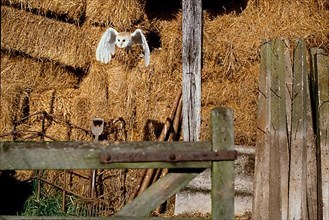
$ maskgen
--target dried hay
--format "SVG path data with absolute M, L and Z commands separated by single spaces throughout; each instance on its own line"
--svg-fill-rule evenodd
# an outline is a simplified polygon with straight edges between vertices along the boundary
M 99 25 L 108 27 L 111 26 L 115 27 L 119 31 L 132 31 L 133 26 L 142 20 L 144 16 L 144 10 L 143 12 L 144 4 L 144 0 L 87 0 L 86 15 L 86 21 L 88 24 Z
M 1 48 L 23 52 L 37 58 L 44 58 L 70 66 L 77 68 L 87 68 L 89 62 L 92 56 L 91 54 L 92 48 L 83 30 L 71 24 L 60 22 L 37 15 L 5 6 L 1 6 Z
M 12 56 L 4 52 L 1 52 L 1 113 L 2 119 L 0 122 L 0 131 L 4 132 L 11 129 L 14 118 L 18 119 L 26 116 L 27 112 L 32 113 L 34 112 L 34 108 L 38 108 L 40 110 L 45 110 L 49 112 L 49 109 L 42 109 L 43 104 L 42 99 L 38 99 L 33 103 L 30 98 L 35 94 L 39 95 L 55 89 L 61 91 L 70 88 L 75 88 L 78 84 L 78 78 L 71 72 L 66 69 L 51 62 L 40 61 L 36 61 L 30 58 L 18 56 Z M 64 110 L 60 109 L 61 114 L 65 114 Z M 64 109 L 65 104 L 63 104 Z
M 80 22 L 82 16 L 84 15 L 86 6 L 85 0 L 71 0 L 67 1 L 57 0 L 41 0 L 43 1 L 37 0 L 3 0 L 2 3 L 3 4 L 15 7 L 18 7 L 27 11 L 32 11 L 35 13 L 42 15 L 46 15 L 50 13 L 51 13 L 55 16 L 65 16 L 69 19 L 70 19 L 77 23 Z

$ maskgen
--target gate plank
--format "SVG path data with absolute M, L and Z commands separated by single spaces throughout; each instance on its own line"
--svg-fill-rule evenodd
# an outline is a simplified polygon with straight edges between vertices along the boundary
M 89 142 L 0 142 L 0 170 L 39 169 L 90 169 L 133 168 L 180 168 L 184 167 L 189 168 L 205 168 L 211 166 L 211 162 L 178 162 L 174 163 L 162 162 L 138 163 L 122 163 L 104 164 L 100 163 L 100 155 L 102 150 L 117 152 L 130 152 L 135 151 L 139 152 L 148 151 L 164 151 L 177 150 L 182 151 L 205 150 L 210 150 L 211 146 L 209 142 L 188 143 L 189 142 L 123 142 L 117 143 L 104 141 L 99 143 Z
M 211 186 L 212 215 L 212 219 L 234 219 L 234 161 L 225 161 L 221 162 L 212 162 L 211 179 Z M 211 134 L 212 148 L 214 151 L 219 150 L 234 150 L 234 143 L 233 120 L 233 110 L 226 108 L 216 108 L 211 111 Z
M 123 207 L 119 212 L 114 215 L 116 216 L 146 216 L 149 214 L 160 205 L 168 199 L 168 198 L 176 193 L 184 187 L 194 178 L 201 172 L 204 170 L 202 169 L 196 169 L 198 170 L 193 170 L 189 173 L 169 173 L 154 183 L 149 187 L 141 194 L 137 197 L 130 203 Z

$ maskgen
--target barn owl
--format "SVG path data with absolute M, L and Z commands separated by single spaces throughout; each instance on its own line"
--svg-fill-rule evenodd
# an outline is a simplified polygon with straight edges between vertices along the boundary
M 150 52 L 148 44 L 145 37 L 143 33 L 140 29 L 136 29 L 133 33 L 125 32 L 117 32 L 114 28 L 110 28 L 106 30 L 101 38 L 96 51 L 96 60 L 106 64 L 106 63 L 110 62 L 111 58 L 111 56 L 115 54 L 115 45 L 120 48 L 126 48 L 128 51 L 133 44 L 137 44 L 142 45 L 144 51 L 144 55 L 145 66 L 148 66 L 150 61 Z

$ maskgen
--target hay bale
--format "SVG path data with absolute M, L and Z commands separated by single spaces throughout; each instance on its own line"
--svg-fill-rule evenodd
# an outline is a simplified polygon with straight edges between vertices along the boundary
M 75 74 L 66 68 L 58 65 L 52 62 L 42 61 L 20 56 L 13 56 L 7 53 L 3 52 L 1 54 L 2 84 L 2 88 L 4 91 L 8 88 L 14 86 L 22 88 L 24 90 L 28 89 L 32 92 L 41 92 L 54 89 L 61 89 L 72 88 L 77 87 L 78 83 L 79 83 L 78 78 Z M 11 95 L 7 93 L 9 92 L 4 92 L 4 95 Z
M 2 119 L 0 122 L 0 131 L 4 132 L 12 129 L 13 122 L 15 119 L 19 119 L 33 112 L 37 105 L 41 111 L 42 102 L 38 101 L 35 104 L 31 103 L 31 94 L 42 94 L 55 89 L 61 91 L 70 88 L 75 88 L 78 84 L 78 78 L 73 73 L 62 67 L 50 62 L 37 61 L 30 58 L 26 58 L 19 56 L 13 56 L 1 51 L 1 107 L 0 107 Z M 50 109 L 42 109 L 48 111 Z
M 65 16 L 66 19 L 69 19 L 77 23 L 80 22 L 81 18 L 85 12 L 86 5 L 84 0 L 70 0 L 66 1 L 56 0 L 45 0 L 41 1 L 37 0 L 3 0 L 2 3 L 3 4 L 14 7 L 18 7 L 27 11 L 31 11 L 38 14 L 43 15 L 48 15 L 50 14 L 54 16 Z
M 32 57 L 49 59 L 63 64 L 77 68 L 82 68 L 86 69 L 90 60 L 93 55 L 91 55 L 91 44 L 86 37 L 83 29 L 71 24 L 60 22 L 37 15 L 32 14 L 23 10 L 19 10 L 5 6 L 1 6 L 1 48 L 18 51 L 31 55 Z
M 132 26 L 136 24 L 142 20 L 144 16 L 144 0 L 87 0 L 86 15 L 86 21 L 88 24 L 99 25 L 108 27 L 111 26 L 115 28 L 119 31 L 133 31 Z

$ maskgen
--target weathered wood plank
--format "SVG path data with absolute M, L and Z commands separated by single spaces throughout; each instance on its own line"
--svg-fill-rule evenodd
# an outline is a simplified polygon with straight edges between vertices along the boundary
M 318 198 L 319 199 L 318 204 L 318 219 L 329 219 L 329 57 L 324 55 L 324 51 L 320 49 L 312 49 L 312 55 L 313 73 L 315 92 L 315 102 L 316 120 L 315 120 L 317 131 L 316 129 L 317 143 L 317 153 L 319 160 L 317 169 L 320 174 L 318 178 L 318 187 L 319 191 Z
M 116 216 L 146 216 L 149 214 L 160 205 L 164 202 L 171 196 L 178 192 L 178 191 L 184 187 L 194 178 L 201 172 L 204 170 L 202 169 L 195 170 L 190 170 L 190 173 L 169 173 L 154 183 L 141 194 L 137 197 L 130 203 L 123 207 L 119 212 L 114 215 Z
M 182 12 L 183 16 L 182 21 L 182 39 L 183 43 L 182 54 L 182 64 L 183 72 L 182 89 L 183 111 L 183 131 L 184 141 L 198 141 L 200 137 L 201 115 L 201 69 L 202 47 L 202 0 L 182 0 Z
M 292 63 L 290 55 L 289 45 L 289 41 L 285 40 L 284 42 L 286 46 L 285 49 L 285 63 L 286 67 L 285 86 L 285 90 L 286 124 L 287 136 L 286 141 L 287 141 L 286 145 L 286 149 L 284 152 L 286 156 L 284 156 L 280 159 L 281 163 L 281 172 L 280 170 L 281 176 L 281 211 L 281 215 L 282 219 L 288 219 L 289 197 L 289 169 L 290 151 L 289 153 L 291 138 L 291 117 L 292 111 L 291 113 L 292 103 L 292 79 L 293 75 L 292 70 Z
M 266 42 L 261 48 L 261 59 L 259 81 L 259 101 L 258 118 L 257 145 L 255 167 L 255 182 L 254 191 L 253 214 L 253 219 L 271 219 L 275 218 L 286 219 L 288 210 L 288 188 L 289 156 L 289 147 L 288 149 L 289 140 L 287 134 L 287 118 L 291 116 L 287 110 L 288 100 L 291 75 L 291 66 L 289 54 L 282 40 L 275 40 L 270 42 Z
M 270 132 L 269 130 L 270 137 L 270 164 L 269 168 L 270 172 L 269 179 L 269 185 L 270 189 L 269 194 L 269 202 L 270 206 L 269 213 L 269 219 L 279 218 L 282 219 L 287 219 L 288 197 L 288 183 L 289 159 L 288 148 L 286 104 L 286 87 L 285 83 L 286 77 L 285 48 L 283 40 L 276 40 L 273 42 L 272 51 L 273 54 L 271 66 L 270 98 L 271 104 L 270 111 Z
M 102 150 L 106 150 L 114 152 L 128 152 L 159 151 L 178 150 L 182 151 L 205 150 L 210 150 L 211 146 L 209 142 L 188 143 L 189 142 L 123 142 L 119 143 L 111 142 L 100 142 L 98 143 L 90 142 L 13 142 L 0 142 L 0 170 L 25 169 L 90 169 L 133 168 L 191 168 L 203 168 L 210 167 L 211 163 L 209 162 L 181 162 L 171 163 L 163 162 L 141 163 L 124 163 L 102 164 L 100 162 L 100 155 Z
M 234 219 L 234 161 L 225 161 L 221 162 L 212 162 L 211 178 L 211 182 L 212 186 L 211 190 L 212 212 L 212 219 Z M 233 120 L 233 113 L 231 109 L 225 108 L 216 108 L 211 111 L 211 136 L 212 148 L 214 151 L 219 150 L 234 150 L 234 143 Z
M 308 73 L 306 58 L 307 51 L 305 41 L 299 39 L 294 55 L 293 80 L 293 98 L 292 102 L 291 143 L 290 166 L 289 195 L 289 208 L 288 219 L 307 219 L 307 204 L 306 200 L 307 178 L 306 154 L 307 150 L 306 141 L 307 135 L 306 131 L 307 123 L 306 119 L 307 117 L 307 99 L 311 99 L 308 95 L 308 83 L 307 79 Z
M 316 130 L 316 125 L 312 124 L 315 123 L 316 113 L 314 110 L 315 99 L 314 88 L 315 83 L 314 78 L 314 58 L 313 60 L 314 51 L 315 50 L 311 49 L 311 73 L 309 77 L 309 81 L 310 85 L 307 92 L 310 98 L 306 100 L 307 102 L 307 116 L 306 121 L 307 119 L 306 134 L 307 135 L 306 142 L 307 148 L 306 152 L 307 162 L 307 190 L 306 194 L 307 198 L 307 207 L 309 219 L 318 219 L 318 208 L 319 210 L 318 203 L 318 184 L 319 174 L 317 170 L 318 158 L 316 150 L 316 139 L 314 135 L 316 131 L 314 131 L 313 128 Z
M 258 104 L 257 127 L 257 140 L 256 144 L 255 165 L 254 188 L 253 213 L 252 211 L 253 219 L 268 219 L 269 213 L 269 197 L 268 199 L 269 191 L 269 167 L 270 151 L 270 147 L 268 139 L 268 135 L 270 126 L 269 122 L 270 120 L 269 116 L 270 114 L 270 99 L 271 97 L 269 92 L 272 56 L 272 42 L 267 42 L 262 45 L 261 50 L 261 56 L 259 78 L 259 93 Z

